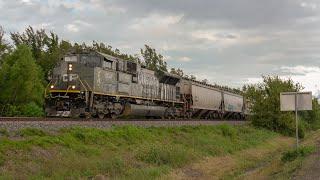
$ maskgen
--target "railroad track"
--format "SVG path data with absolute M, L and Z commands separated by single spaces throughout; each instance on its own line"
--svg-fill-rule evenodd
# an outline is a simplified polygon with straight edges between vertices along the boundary
M 243 125 L 247 123 L 246 121 L 233 120 L 229 120 L 223 121 L 219 120 L 189 119 L 185 120 L 181 119 L 177 120 L 161 119 L 115 119 L 117 120 L 111 119 L 102 120 L 98 119 L 80 119 L 58 118 L 14 118 L 0 117 L 0 129 L 3 128 L 10 130 L 18 130 L 22 128 L 38 128 L 42 129 L 55 130 L 63 128 L 73 127 L 77 126 L 82 127 L 97 128 L 106 129 L 110 128 L 114 126 L 121 126 L 132 125 L 142 127 L 152 127 L 150 126 L 159 127 L 164 127 L 183 126 L 190 125 L 188 126 L 207 125 L 215 125 L 224 124 L 239 125 Z
M 45 117 L 0 117 L 0 121 L 73 121 L 82 122 L 93 121 L 106 122 L 125 121 L 130 122 L 141 121 L 145 122 L 146 121 L 171 121 L 177 121 L 181 122 L 186 121 L 192 121 L 203 122 L 207 121 L 214 122 L 212 121 L 221 122 L 245 122 L 244 120 L 240 120 L 232 119 L 228 120 L 214 119 L 171 119 L 105 119 L 91 118 L 85 119 L 87 118 L 65 118 Z

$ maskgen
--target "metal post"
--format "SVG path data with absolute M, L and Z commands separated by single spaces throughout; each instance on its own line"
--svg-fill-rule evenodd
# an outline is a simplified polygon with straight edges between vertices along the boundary
M 298 148 L 299 144 L 298 128 L 298 106 L 297 108 L 298 102 L 297 93 L 295 93 L 295 112 L 296 126 L 296 148 Z

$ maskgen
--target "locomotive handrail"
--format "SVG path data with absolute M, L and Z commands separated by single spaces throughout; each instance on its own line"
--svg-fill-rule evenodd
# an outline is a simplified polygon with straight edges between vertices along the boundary
M 88 91 L 84 84 L 83 83 L 79 77 L 79 80 L 82 85 L 85 89 L 85 91 Z
M 45 98 L 47 94 L 47 90 L 52 81 L 52 79 L 51 79 L 45 89 L 44 96 L 45 94 Z

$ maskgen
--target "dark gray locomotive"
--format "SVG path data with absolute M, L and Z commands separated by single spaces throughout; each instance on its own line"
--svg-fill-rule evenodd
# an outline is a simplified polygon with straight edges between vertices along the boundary
M 164 72 L 158 72 L 152 71 L 132 61 L 128 61 L 98 52 L 89 52 L 91 53 L 72 54 L 66 55 L 53 70 L 51 79 L 46 91 L 46 116 L 73 117 L 82 117 L 115 118 L 121 116 L 131 116 L 162 118 L 207 118 L 212 119 L 223 118 L 235 118 L 240 119 L 245 117 L 246 109 L 244 98 L 236 94 L 217 89 L 212 86 L 195 81 L 184 79 L 176 75 Z

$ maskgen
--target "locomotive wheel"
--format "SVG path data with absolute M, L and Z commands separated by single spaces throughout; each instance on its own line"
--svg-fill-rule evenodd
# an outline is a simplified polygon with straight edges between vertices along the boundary
M 110 115 L 111 119 L 117 119 L 118 115 L 114 113 L 113 113 Z
M 105 115 L 106 114 L 100 113 L 98 113 L 98 118 L 100 119 L 104 119 Z

